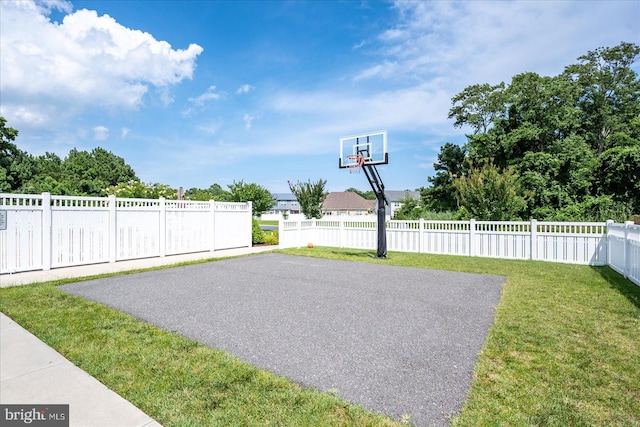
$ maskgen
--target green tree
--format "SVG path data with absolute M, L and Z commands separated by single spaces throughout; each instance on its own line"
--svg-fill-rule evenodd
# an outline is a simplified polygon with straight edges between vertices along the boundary
M 156 199 L 163 197 L 166 199 L 177 199 L 177 191 L 169 186 L 164 184 L 156 183 L 151 183 L 145 184 L 137 180 L 131 180 L 125 183 L 119 183 L 105 189 L 105 193 L 108 195 L 113 195 L 120 198 L 133 198 Z
M 68 195 L 73 193 L 67 182 L 64 178 L 62 167 L 63 160 L 56 154 L 47 152 L 45 155 L 38 156 L 26 155 L 23 159 L 20 165 L 20 171 L 22 178 L 22 185 L 18 190 L 20 193 L 35 194 L 46 192 L 57 195 Z
M 419 200 L 412 197 L 407 192 L 401 201 L 400 199 L 401 207 L 394 212 L 394 219 L 401 220 L 414 220 L 419 219 L 423 217 L 425 212 Z
M 634 212 L 640 212 L 640 141 L 636 144 L 627 146 L 619 146 L 611 148 L 605 151 L 600 158 L 601 164 L 599 171 L 602 193 L 614 195 L 620 203 L 629 202 Z
M 459 177 L 453 181 L 457 191 L 461 206 L 471 219 L 495 221 L 518 220 L 526 207 L 526 200 L 520 193 L 520 186 L 518 182 L 518 177 L 512 169 L 501 170 L 491 163 L 488 163 L 480 169 L 473 169 L 468 176 Z
M 353 192 L 359 195 L 365 199 L 368 200 L 373 200 L 377 199 L 375 193 L 371 190 L 364 192 L 355 188 L 352 187 L 347 189 L 346 188 L 345 192 Z
M 18 166 L 25 154 L 13 143 L 18 135 L 18 130 L 6 126 L 6 119 L 0 116 L 0 191 L 11 192 L 15 190 L 21 186 L 20 175 Z
M 631 67 L 640 53 L 640 46 L 631 43 L 623 42 L 619 45 L 611 48 L 599 48 L 578 58 L 579 62 L 565 68 L 564 74 L 574 81 L 579 88 L 579 105 L 582 113 L 580 119 L 585 138 L 599 155 L 605 150 L 610 136 L 617 132 L 629 132 L 630 123 L 640 115 L 640 81 L 637 74 Z
M 494 121 L 502 115 L 504 111 L 504 91 L 505 85 L 502 81 L 500 84 L 494 86 L 487 84 L 477 84 L 467 87 L 463 91 L 452 98 L 452 107 L 449 112 L 449 119 L 455 118 L 454 127 L 461 127 L 464 125 L 468 125 L 474 130 L 474 134 L 486 134 Z
M 104 190 L 108 187 L 131 181 L 139 181 L 132 167 L 125 163 L 124 159 L 102 148 L 98 147 L 89 152 L 72 149 L 63 162 L 62 167 L 62 171 L 67 185 L 75 195 L 94 196 L 100 196 L 104 194 Z
M 294 185 L 288 180 L 288 184 L 291 191 L 296 197 L 301 207 L 302 212 L 306 218 L 321 218 L 322 216 L 321 207 L 328 193 L 325 190 L 326 181 L 321 179 L 316 182 L 311 182 L 311 180 L 305 183 L 298 182 Z
M 242 180 L 229 185 L 229 201 L 236 202 L 252 202 L 252 211 L 254 216 L 260 216 L 263 212 L 272 208 L 276 202 L 277 199 L 269 192 L 269 190 L 257 184 L 253 183 L 245 184 Z
M 514 76 L 508 85 L 472 85 L 453 98 L 449 117 L 455 120 L 454 127 L 469 125 L 475 132 L 467 137 L 464 163 L 483 164 L 489 161 L 504 171 L 512 168 L 520 177 L 522 192 L 528 194 L 525 214 L 540 219 L 550 219 L 581 210 L 584 218 L 611 212 L 608 206 L 611 200 L 624 204 L 629 200 L 633 209 L 638 210 L 638 194 L 635 184 L 637 156 L 635 147 L 640 143 L 640 80 L 637 73 L 631 68 L 640 54 L 640 46 L 624 42 L 614 48 L 600 48 L 578 58 L 578 63 L 567 67 L 562 74 L 552 77 L 541 76 L 535 73 L 524 73 Z M 439 172 L 430 181 L 433 185 L 421 192 L 426 205 L 438 208 L 439 200 L 447 200 L 448 178 L 454 175 Z
M 420 191 L 423 206 L 427 209 L 439 212 L 446 211 L 454 211 L 458 209 L 455 189 L 453 185 L 453 181 L 455 177 L 462 176 L 465 170 L 465 150 L 456 144 L 446 143 L 441 149 L 438 155 L 438 161 L 434 164 L 434 168 L 437 172 L 434 177 L 428 177 L 431 187 L 422 188 Z
M 226 191 L 218 184 L 214 182 L 210 187 L 206 189 L 192 188 L 185 191 L 185 198 L 189 200 L 194 200 L 207 201 L 211 200 L 222 201 L 228 201 L 231 195 Z

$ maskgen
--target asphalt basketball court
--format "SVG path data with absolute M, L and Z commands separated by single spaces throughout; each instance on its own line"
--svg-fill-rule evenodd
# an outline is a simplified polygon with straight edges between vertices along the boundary
M 285 377 L 297 383 L 324 391 L 330 390 L 348 401 L 398 419 L 407 414 L 415 425 L 447 425 L 447 417 L 460 411 L 469 388 L 474 365 L 494 316 L 504 277 L 322 259 L 271 253 L 95 280 L 61 286 L 61 290 L 107 305 L 211 347 L 222 349 L 253 365 Z

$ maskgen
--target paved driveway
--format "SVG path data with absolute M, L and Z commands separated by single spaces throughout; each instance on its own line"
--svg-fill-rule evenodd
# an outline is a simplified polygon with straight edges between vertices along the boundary
M 493 318 L 504 277 L 321 259 L 280 254 L 264 254 L 202 264 L 95 280 L 61 286 L 63 290 L 107 305 L 212 347 L 223 349 L 251 364 L 320 390 L 333 390 L 347 400 L 398 419 L 407 414 L 415 425 L 447 425 L 446 417 L 459 411 L 469 389 L 473 367 Z

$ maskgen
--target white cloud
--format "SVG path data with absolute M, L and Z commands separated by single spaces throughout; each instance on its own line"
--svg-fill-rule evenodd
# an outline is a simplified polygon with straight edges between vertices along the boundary
M 125 127 L 124 126 L 121 130 L 121 137 L 122 139 L 126 138 L 130 131 L 130 129 Z
M 71 3 L 61 1 L 34 2 L 28 1 L 3 1 L 0 14 L 1 34 L 0 41 L 2 78 L 0 84 L 3 97 L 1 114 L 17 126 L 49 126 L 63 119 L 75 116 L 93 107 L 122 108 L 129 109 L 139 107 L 150 86 L 162 88 L 192 77 L 196 58 L 203 51 L 199 45 L 192 44 L 185 50 L 174 50 L 166 41 L 158 41 L 150 34 L 124 27 L 108 15 L 98 16 L 97 12 L 84 9 L 72 13 Z M 52 22 L 48 16 L 54 8 L 66 13 L 61 23 Z
M 356 74 L 353 80 L 372 79 L 387 79 L 402 82 L 423 83 L 439 77 L 442 85 L 459 91 L 469 84 L 506 81 L 516 74 L 531 71 L 546 75 L 554 75 L 563 71 L 563 67 L 575 62 L 577 57 L 602 46 L 614 46 L 623 41 L 637 41 L 640 25 L 637 3 L 625 1 L 607 1 L 583 2 L 579 1 L 533 2 L 526 1 L 504 2 L 467 1 L 459 2 L 431 2 L 397 1 L 395 7 L 400 17 L 398 23 L 379 35 L 378 61 Z
M 358 43 L 353 45 L 352 48 L 353 50 L 357 50 L 361 48 L 367 44 L 368 43 L 364 40 L 362 40 L 362 41 Z
M 254 86 L 247 84 L 243 84 L 245 85 L 240 86 L 236 92 L 236 94 L 245 94 L 256 88 Z
M 258 116 L 248 115 L 250 114 L 244 114 L 243 119 L 245 123 L 245 127 L 246 129 L 250 129 L 252 125 L 252 123 L 255 119 L 259 119 L 260 118 L 259 114 Z
M 94 133 L 94 139 L 97 141 L 103 141 L 107 139 L 108 137 L 108 130 L 109 129 L 104 126 L 97 126 L 92 129 Z
M 189 98 L 190 102 L 199 107 L 203 107 L 207 101 L 213 100 L 217 100 L 221 98 L 221 94 L 215 92 L 216 86 L 210 86 L 205 93 L 202 94 L 197 97 L 193 98 Z

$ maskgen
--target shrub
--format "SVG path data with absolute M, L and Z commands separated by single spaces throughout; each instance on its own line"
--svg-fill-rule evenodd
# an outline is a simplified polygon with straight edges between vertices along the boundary
M 264 239 L 264 243 L 268 245 L 278 245 L 279 243 L 279 236 L 277 231 L 274 231 L 274 232 L 266 234 L 265 235 Z
M 259 244 L 264 243 L 265 239 L 265 235 L 264 231 L 260 228 L 259 222 L 254 218 L 252 220 L 252 243 L 255 244 Z

